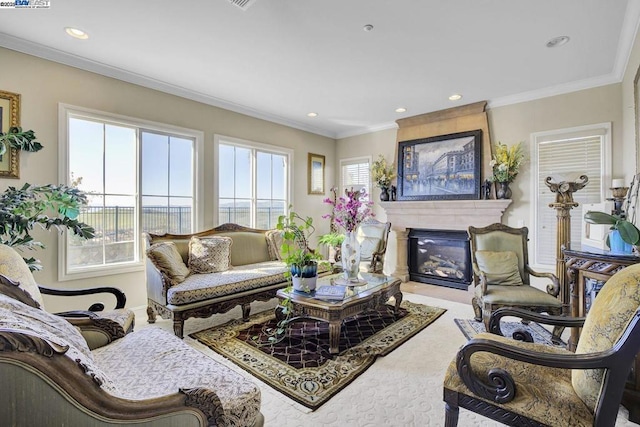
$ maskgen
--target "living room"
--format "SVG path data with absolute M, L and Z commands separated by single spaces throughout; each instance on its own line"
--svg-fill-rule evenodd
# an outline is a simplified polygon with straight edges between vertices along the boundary
M 4 31 L 4 23 L 20 14 L 19 19 L 29 20 L 29 11 L 2 11 L 0 15 L 0 61 L 4 66 L 0 76 L 0 90 L 20 94 L 20 126 L 35 131 L 44 148 L 40 153 L 20 153 L 19 179 L 2 179 L 0 189 L 27 183 L 42 184 L 59 182 L 65 178 L 59 146 L 66 137 L 62 132 L 60 104 L 88 110 L 198 131 L 202 133 L 196 208 L 199 213 L 194 231 L 208 229 L 218 225 L 217 179 L 214 140 L 219 136 L 284 148 L 292 151 L 291 190 L 290 200 L 299 214 L 312 217 L 318 228 L 317 236 L 329 232 L 329 222 L 321 217 L 332 210 L 322 200 L 330 195 L 328 189 L 341 182 L 340 160 L 368 157 L 374 161 L 380 153 L 389 161 L 397 160 L 397 130 L 396 126 L 339 137 L 326 132 L 312 132 L 313 122 L 305 129 L 242 113 L 209 104 L 206 99 L 167 93 L 151 72 L 146 76 L 134 70 L 126 74 L 129 80 L 119 79 L 117 70 L 84 62 L 74 64 L 72 56 L 63 57 Z M 571 82 L 560 91 L 540 90 L 538 96 L 499 104 L 488 98 L 475 99 L 469 96 L 451 107 L 478 101 L 488 101 L 487 114 L 491 142 L 501 141 L 510 144 L 524 140 L 528 150 L 533 134 L 605 123 L 611 126 L 610 174 L 602 179 L 622 178 L 629 183 L 638 170 L 637 75 L 640 64 L 640 36 L 636 33 L 639 15 L 637 3 L 629 0 L 625 14 L 631 23 L 626 21 L 617 43 L 616 61 L 606 74 L 584 86 L 579 82 Z M 108 284 L 122 289 L 127 296 L 127 307 L 144 308 L 147 303 L 144 268 L 117 274 L 61 280 L 58 252 L 61 239 L 56 233 L 37 231 L 37 235 L 48 247 L 36 253 L 44 268 L 34 274 L 38 282 L 53 287 L 82 288 Z M 533 168 L 526 164 L 512 187 L 512 202 L 503 215 L 502 222 L 513 227 L 532 226 L 534 211 L 531 185 Z M 324 195 L 308 194 L 308 153 L 324 156 Z M 392 230 L 385 261 L 385 273 L 390 274 L 396 270 L 396 237 Z M 379 190 L 373 188 L 372 197 L 377 220 L 386 221 L 386 213 L 378 202 Z M 70 308 L 59 298 L 45 297 L 50 311 L 63 311 Z M 396 115 L 390 122 L 395 125 L 395 120 L 436 111 L 412 109 L 402 116 Z M 441 382 L 427 385 L 440 397 Z M 427 420 L 424 425 L 441 424 L 442 417 Z M 433 409 L 435 415 L 443 416 L 443 405 Z M 272 420 L 291 426 L 276 416 L 278 411 L 274 411 Z M 449 348 L 445 358 L 449 361 L 456 352 Z M 363 419 L 375 426 L 377 421 L 362 414 Z M 450 313 L 464 314 L 452 306 Z M 134 56 L 131 62 L 145 62 Z M 427 345 L 438 346 L 438 342 L 432 341 Z M 145 324 L 144 316 L 136 324 Z M 385 91 L 380 86 L 371 91 Z M 472 317 L 471 306 L 466 317 Z M 482 423 L 482 417 L 472 422 Z

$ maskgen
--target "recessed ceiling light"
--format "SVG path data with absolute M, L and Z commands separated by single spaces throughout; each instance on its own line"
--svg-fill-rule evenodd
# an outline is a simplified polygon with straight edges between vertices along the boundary
M 567 43 L 570 39 L 568 36 L 559 36 L 553 38 L 546 43 L 546 46 L 549 48 L 558 47 L 563 45 Z
M 403 107 L 400 107 L 395 109 L 395 112 L 400 113 L 402 113 L 407 111 L 407 109 Z
M 462 97 L 462 95 L 458 94 L 454 94 L 450 96 L 449 95 L 449 100 L 454 101 L 460 100 Z
M 87 39 L 89 38 L 88 34 L 83 31 L 79 29 L 70 27 L 66 27 L 65 30 L 66 33 L 71 36 L 78 39 Z
M 306 115 L 309 117 L 317 117 L 318 115 L 319 114 L 314 112 L 310 112 Z
M 363 30 L 366 32 L 370 32 L 371 31 L 374 29 L 374 26 L 370 24 L 367 24 L 363 26 Z

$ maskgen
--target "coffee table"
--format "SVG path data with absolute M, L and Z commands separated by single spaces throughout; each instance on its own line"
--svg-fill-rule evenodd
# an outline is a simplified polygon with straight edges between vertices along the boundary
M 339 351 L 339 341 L 342 322 L 346 319 L 368 310 L 373 310 L 386 303 L 391 297 L 395 298 L 394 314 L 397 314 L 403 297 L 400 288 L 401 281 L 394 277 L 371 273 L 361 273 L 361 277 L 367 284 L 348 287 L 347 294 L 343 300 L 327 300 L 315 298 L 315 292 L 307 293 L 284 289 L 277 290 L 277 296 L 281 302 L 289 298 L 292 318 L 288 321 L 311 319 L 329 322 L 330 353 L 336 355 Z M 341 273 L 317 278 L 317 287 L 339 282 L 342 277 Z M 281 305 L 276 310 L 276 316 L 282 321 Z

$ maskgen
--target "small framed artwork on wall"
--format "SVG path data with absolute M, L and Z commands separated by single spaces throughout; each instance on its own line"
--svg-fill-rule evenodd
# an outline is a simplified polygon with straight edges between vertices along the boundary
M 325 157 L 324 155 L 309 153 L 308 156 L 308 194 L 314 194 L 323 195 L 325 194 L 324 183 Z
M 0 90 L 0 133 L 7 133 L 11 127 L 19 126 L 20 99 L 20 95 L 13 93 Z M 19 150 L 6 144 L 4 153 L 0 155 L 0 178 L 19 178 Z

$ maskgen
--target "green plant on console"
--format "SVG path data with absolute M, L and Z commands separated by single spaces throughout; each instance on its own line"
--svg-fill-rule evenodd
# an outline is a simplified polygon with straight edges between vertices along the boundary
M 71 230 L 74 234 L 86 239 L 94 238 L 95 230 L 90 226 L 77 220 L 81 207 L 88 202 L 86 196 L 80 189 L 64 185 L 45 185 L 39 186 L 26 183 L 21 188 L 9 187 L 0 196 L 0 243 L 20 249 L 28 249 L 32 250 L 45 247 L 44 243 L 34 240 L 30 233 L 37 224 L 47 231 L 53 227 L 62 232 L 65 229 Z M 36 271 L 42 268 L 38 260 L 32 257 L 25 260 L 31 270 Z
M 583 216 L 586 223 L 593 224 L 610 225 L 610 229 L 618 231 L 623 241 L 634 246 L 640 244 L 640 231 L 634 224 L 627 220 L 614 215 L 611 215 L 603 212 L 595 211 L 589 211 Z M 609 237 L 608 235 L 606 243 L 609 245 Z

